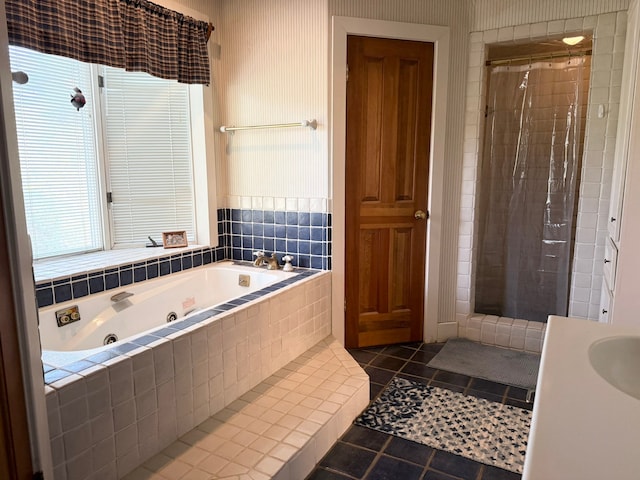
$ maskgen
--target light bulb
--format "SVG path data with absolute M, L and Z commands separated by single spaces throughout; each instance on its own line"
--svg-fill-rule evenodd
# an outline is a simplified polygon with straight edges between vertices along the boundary
M 576 36 L 574 37 L 566 37 L 562 39 L 563 42 L 568 45 L 573 46 L 583 41 L 585 37 L 583 36 Z

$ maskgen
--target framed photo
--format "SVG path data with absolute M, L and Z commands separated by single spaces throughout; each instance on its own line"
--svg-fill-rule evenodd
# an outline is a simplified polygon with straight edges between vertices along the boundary
M 162 235 L 163 244 L 164 248 L 173 248 L 184 247 L 188 246 L 188 243 L 186 231 L 174 231 L 170 232 L 163 232 Z

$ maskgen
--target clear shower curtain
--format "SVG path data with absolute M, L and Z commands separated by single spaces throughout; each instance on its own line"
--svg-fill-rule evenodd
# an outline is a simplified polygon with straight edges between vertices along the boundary
M 549 314 L 566 315 L 568 308 L 571 263 L 576 214 L 577 189 L 582 145 L 586 93 L 585 74 L 585 57 L 561 61 L 536 63 L 524 66 L 492 67 L 489 74 L 489 86 L 480 182 L 475 312 L 545 322 Z

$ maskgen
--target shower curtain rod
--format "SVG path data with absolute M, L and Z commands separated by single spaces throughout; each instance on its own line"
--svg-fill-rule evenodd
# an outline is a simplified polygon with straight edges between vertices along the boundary
M 487 66 L 510 64 L 514 62 L 551 60 L 555 59 L 588 56 L 592 55 L 592 49 L 576 52 L 558 52 L 524 56 L 505 59 L 487 60 L 485 64 Z

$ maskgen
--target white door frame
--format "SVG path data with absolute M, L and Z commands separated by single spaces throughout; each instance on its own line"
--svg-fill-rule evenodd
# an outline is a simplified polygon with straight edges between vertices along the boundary
M 449 55 L 449 27 L 334 16 L 332 22 L 331 81 L 332 88 L 331 105 L 331 166 L 333 219 L 332 226 L 332 335 L 343 344 L 345 340 L 345 224 L 345 158 L 346 136 L 346 84 L 347 34 L 430 42 L 434 43 L 434 70 L 428 206 L 430 214 L 427 227 L 427 247 L 425 282 L 425 316 L 423 334 L 424 341 L 432 342 L 437 340 L 440 254 L 444 165 L 447 103 L 447 90 Z
M 5 209 L 6 233 L 10 258 L 11 272 L 20 346 L 21 363 L 25 390 L 25 398 L 29 428 L 33 472 L 42 471 L 45 479 L 53 478 L 53 468 L 43 374 L 34 282 L 33 278 L 31 246 L 26 226 L 18 150 L 16 127 L 13 103 L 13 84 L 10 67 L 5 2 L 0 0 L 0 54 L 0 143 L 5 145 L 0 151 L 1 192 Z

